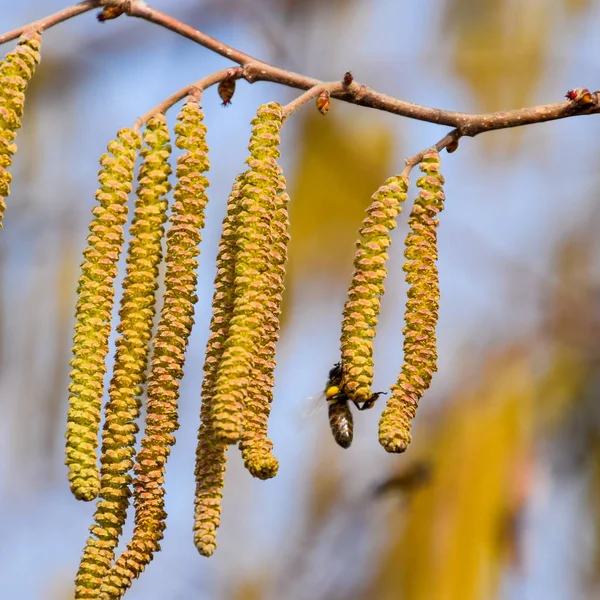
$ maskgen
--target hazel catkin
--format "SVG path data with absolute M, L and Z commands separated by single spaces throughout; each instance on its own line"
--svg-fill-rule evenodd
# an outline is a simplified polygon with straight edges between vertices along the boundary
M 354 272 L 343 313 L 341 344 L 342 366 L 342 384 L 343 390 L 350 400 L 360 403 L 368 402 L 373 396 L 371 388 L 373 377 L 373 341 L 380 311 L 380 299 L 384 292 L 384 281 L 387 274 L 385 265 L 388 256 L 386 251 L 391 242 L 390 233 L 396 226 L 396 218 L 400 214 L 409 183 L 405 176 L 395 176 L 388 179 L 375 193 L 359 232 L 354 261 Z
M 437 267 L 437 227 L 439 223 L 436 217 L 443 208 L 444 197 L 443 188 L 444 180 L 441 174 L 439 156 L 434 149 L 424 154 L 420 167 L 423 174 L 417 181 L 417 186 L 421 188 L 409 220 L 410 231 L 406 239 L 405 262 L 404 269 L 409 286 L 405 317 L 406 323 L 404 330 L 404 363 L 396 384 L 391 387 L 391 394 L 379 423 L 379 440 L 386 451 L 398 453 L 405 451 L 411 440 L 410 431 L 420 398 L 430 385 L 433 374 L 437 369 L 436 362 L 437 358 L 435 330 L 438 318 L 439 298 L 439 281 Z
M 130 230 L 131 238 L 128 250 L 126 276 L 124 280 L 118 329 L 120 335 L 117 340 L 114 370 L 110 386 L 102 442 L 100 499 L 94 517 L 95 524 L 90 528 L 91 534 L 84 551 L 76 581 L 76 599 L 98 598 L 100 583 L 110 568 L 118 540 L 125 522 L 129 501 L 135 438 L 138 428 L 136 421 L 139 415 L 140 396 L 148 363 L 149 348 L 155 311 L 155 293 L 157 288 L 158 268 L 162 257 L 161 242 L 163 236 L 167 205 L 166 194 L 171 190 L 168 180 L 171 170 L 168 160 L 170 155 L 169 133 L 164 115 L 160 114 L 150 119 L 144 132 L 144 146 L 141 153 L 144 158 L 139 174 L 134 216 Z
M 276 476 L 279 464 L 272 452 L 273 444 L 267 437 L 267 425 L 273 398 L 275 359 L 275 347 L 279 337 L 279 323 L 284 287 L 285 267 L 289 237 L 289 218 L 288 211 L 289 197 L 285 189 L 286 185 L 285 178 L 280 173 L 277 193 L 273 200 L 273 209 L 270 228 L 269 268 L 262 273 L 262 290 L 265 296 L 264 318 L 258 350 L 254 356 L 252 365 L 244 410 L 245 427 L 239 445 L 245 466 L 253 476 L 263 480 Z
M 194 542 L 200 554 L 204 556 L 211 556 L 216 548 L 216 531 L 220 524 L 222 492 L 226 467 L 226 457 L 227 443 L 218 439 L 213 429 L 213 407 L 216 378 L 224 351 L 234 307 L 236 242 L 241 193 L 245 172 L 236 178 L 228 199 L 226 213 L 223 223 L 216 264 L 217 269 L 212 302 L 213 311 L 210 324 L 210 332 L 207 344 L 202 387 L 201 424 L 199 429 L 196 453 L 195 474 L 196 486 L 194 516 Z
M 270 103 L 259 108 L 252 122 L 253 127 L 249 145 L 250 155 L 246 162 L 249 168 L 244 176 L 240 202 L 241 208 L 236 234 L 235 281 L 235 300 L 229 332 L 215 382 L 212 415 L 214 432 L 217 438 L 229 444 L 238 443 L 244 431 L 243 411 L 254 358 L 259 348 L 267 298 L 260 275 L 269 268 L 269 253 L 271 233 L 270 221 L 274 212 L 274 199 L 277 193 L 279 170 L 276 160 L 279 156 L 279 132 L 282 124 L 283 112 L 280 104 Z
M 88 501 L 97 497 L 100 487 L 100 481 L 96 457 L 101 405 L 104 387 L 105 361 L 111 327 L 110 323 L 114 297 L 114 281 L 123 240 L 123 227 L 127 218 L 127 199 L 131 190 L 136 156 L 141 144 L 140 136 L 128 128 L 118 131 L 117 139 L 109 143 L 108 152 L 100 158 L 101 169 L 98 177 L 100 186 L 96 193 L 98 204 L 92 211 L 94 217 L 89 227 L 90 232 L 83 255 L 82 271 L 77 290 L 76 320 L 69 390 L 70 394 L 66 438 L 66 463 L 68 467 L 71 489 L 76 498 Z
M 147 389 L 147 411 L 145 433 L 135 467 L 134 492 L 135 522 L 133 536 L 126 549 L 117 560 L 102 587 L 102 593 L 112 597 L 119 597 L 141 573 L 159 549 L 165 527 L 164 480 L 166 462 L 175 439 L 173 434 L 178 427 L 177 416 L 180 380 L 182 376 L 186 350 L 194 319 L 194 306 L 196 302 L 196 271 L 205 211 L 208 200 L 206 193 L 209 183 L 204 173 L 209 170 L 208 149 L 206 142 L 206 128 L 203 123 L 203 113 L 196 99 L 190 97 L 181 109 L 175 129 L 177 136 L 176 145 L 186 151 L 178 160 L 171 223 L 167 236 L 166 268 L 164 300 L 155 338 Z
M 8 170 L 12 162 L 12 157 L 18 149 L 14 141 L 18 130 L 21 126 L 26 90 L 35 70 L 36 66 L 40 61 L 41 34 L 33 31 L 22 35 L 15 49 L 8 53 L 0 63 L 0 228 L 2 228 L 2 220 L 6 205 L 4 201 L 9 196 L 11 176 Z

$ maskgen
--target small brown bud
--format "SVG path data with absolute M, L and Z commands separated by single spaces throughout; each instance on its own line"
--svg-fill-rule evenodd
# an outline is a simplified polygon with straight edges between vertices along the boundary
M 231 104 L 231 100 L 235 92 L 236 83 L 236 79 L 230 76 L 220 82 L 218 86 L 218 93 L 222 101 L 222 106 L 227 106 Z
M 317 108 L 321 114 L 325 115 L 329 112 L 330 108 L 330 92 L 326 90 L 322 91 L 317 98 L 316 103 Z
M 568 91 L 565 97 L 572 101 L 576 104 L 580 106 L 584 106 L 589 105 L 594 103 L 594 97 L 590 91 L 586 88 L 576 88 Z
M 346 87 L 350 85 L 353 81 L 353 76 L 351 72 L 349 71 L 348 71 L 344 74 L 343 81 L 343 85 Z
M 115 19 L 124 13 L 123 9 L 115 6 L 105 6 L 102 11 L 97 14 L 97 19 L 100 23 L 109 20 Z
M 458 149 L 459 143 L 459 139 L 454 139 L 446 146 L 446 150 L 449 154 L 454 152 Z

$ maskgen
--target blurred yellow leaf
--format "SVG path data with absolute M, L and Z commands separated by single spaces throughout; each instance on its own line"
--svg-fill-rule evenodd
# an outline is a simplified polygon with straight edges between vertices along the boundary
M 299 136 L 300 152 L 290 191 L 291 201 L 290 208 L 291 230 L 290 256 L 286 286 L 292 296 L 295 287 L 321 280 L 322 284 L 328 286 L 340 281 L 349 282 L 351 273 L 355 239 L 370 197 L 392 172 L 390 161 L 392 146 L 392 134 L 375 117 L 356 126 L 347 118 L 338 120 L 330 113 L 326 118 L 314 111 L 308 111 Z
M 431 484 L 416 492 L 402 520 L 405 524 L 381 561 L 381 570 L 373 577 L 374 597 L 383 600 L 401 598 L 408 600 L 475 600 L 492 598 L 496 594 L 501 570 L 507 558 L 514 558 L 516 545 L 514 525 L 528 489 L 528 461 L 531 439 L 534 380 L 529 358 L 516 347 L 503 354 L 491 357 L 480 385 L 470 391 L 460 390 L 448 407 L 437 429 L 425 443 L 430 447 L 433 472 Z
M 590 0 L 564 0 L 565 7 L 569 12 L 576 13 L 582 12 L 590 7 L 592 3 Z
M 470 0 L 448 0 L 445 21 L 442 32 L 451 38 L 453 44 L 452 65 L 456 73 L 467 84 L 476 111 L 483 112 L 521 108 L 532 104 L 535 91 L 545 70 L 548 51 L 551 47 L 552 18 L 558 11 L 549 9 L 547 0 L 531 0 L 527 2 L 519 2 L 508 0 L 485 0 L 478 2 L 475 8 Z M 500 136 L 486 136 L 487 143 L 501 139 L 514 146 L 521 131 L 517 129 Z

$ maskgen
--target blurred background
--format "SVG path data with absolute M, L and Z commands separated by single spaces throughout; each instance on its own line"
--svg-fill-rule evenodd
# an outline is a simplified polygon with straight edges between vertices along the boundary
M 282 160 L 291 193 L 292 238 L 285 312 L 270 433 L 281 465 L 276 479 L 255 481 L 243 469 L 237 450 L 230 451 L 219 546 L 211 560 L 200 557 L 192 544 L 193 469 L 203 357 L 209 319 L 215 255 L 227 193 L 246 156 L 250 121 L 258 105 L 273 100 L 288 102 L 300 93 L 268 84 L 239 82 L 232 106 L 223 109 L 214 88 L 203 97 L 211 154 L 211 198 L 199 269 L 199 303 L 182 386 L 180 428 L 167 471 L 168 527 L 162 550 L 126 596 L 131 599 L 293 600 L 558 599 L 600 598 L 600 278 L 598 117 L 576 118 L 462 140 L 458 153 L 442 155 L 447 201 L 439 229 L 441 300 L 439 331 L 440 370 L 422 402 L 410 448 L 404 455 L 388 456 L 377 443 L 377 423 L 384 399 L 373 410 L 355 415 L 355 442 L 347 452 L 335 445 L 328 429 L 326 409 L 315 410 L 315 401 L 339 352 L 340 317 L 352 269 L 353 240 L 372 192 L 410 156 L 444 136 L 444 128 L 335 102 L 326 118 L 309 105 L 293 116 L 283 130 Z M 20 599 L 68 599 L 95 506 L 76 502 L 69 493 L 63 456 L 69 361 L 78 270 L 93 201 L 99 157 L 117 131 L 182 86 L 230 63 L 152 24 L 125 18 L 99 25 L 90 12 L 46 33 L 40 66 L 29 92 L 0 243 L 0 597 Z M 329 81 L 351 70 L 358 82 L 413 102 L 455 110 L 482 112 L 560 101 L 570 87 L 597 87 L 600 49 L 595 26 L 600 16 L 597 0 L 426 0 L 402 3 L 391 0 L 156 0 L 153 4 L 222 41 L 281 66 Z M 401 367 L 405 284 L 402 271 L 406 211 L 395 234 L 376 348 L 376 390 L 388 389 Z M 65 7 L 64 0 L 2 1 L 2 32 Z

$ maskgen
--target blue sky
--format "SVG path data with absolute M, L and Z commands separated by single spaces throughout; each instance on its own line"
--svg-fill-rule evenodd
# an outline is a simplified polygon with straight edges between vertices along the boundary
M 27 296 L 51 283 L 66 234 L 74 252 L 72 268 L 76 269 L 96 185 L 97 160 L 111 136 L 176 89 L 230 63 L 147 23 L 122 19 L 100 26 L 90 13 L 47 33 L 39 77 L 44 78 L 44 64 L 75 56 L 78 72 L 65 77 L 65 86 L 45 78 L 34 126 L 25 125 L 14 172 L 24 174 L 23 183 L 15 183 L 4 230 L 4 282 L 8 368 L 0 372 L 0 395 L 3 399 L 0 450 L 0 588 L 7 597 L 44 600 L 65 597 L 61 590 L 72 580 L 94 507 L 71 499 L 60 454 L 52 462 L 31 460 L 21 469 L 12 458 L 16 444 L 12 423 L 42 410 L 44 378 L 49 372 L 56 316 L 52 302 L 35 304 L 35 314 L 28 313 Z M 198 328 L 191 341 L 182 392 L 181 425 L 167 474 L 169 523 L 162 551 L 128 595 L 131 600 L 161 598 L 176 580 L 182 598 L 217 598 L 227 585 L 229 572 L 246 572 L 290 552 L 285 542 L 298 534 L 297 503 L 315 456 L 309 452 L 326 426 L 324 415 L 306 417 L 306 398 L 317 393 L 336 354 L 343 294 L 325 295 L 309 283 L 294 297 L 291 323 L 279 348 L 276 398 L 271 429 L 281 467 L 277 479 L 265 483 L 251 480 L 233 459 L 228 473 L 219 551 L 209 562 L 199 557 L 192 545 L 193 458 L 198 417 L 198 394 L 220 218 L 229 186 L 245 160 L 249 123 L 258 105 L 269 100 L 289 101 L 296 93 L 267 84 L 239 84 L 233 106 L 224 111 L 211 89 L 204 98 L 211 153 L 211 195 L 215 200 L 209 210 L 199 277 Z M 527 128 L 516 151 L 507 158 L 482 145 L 480 139 L 462 141 L 460 151 L 444 160 L 447 202 L 440 230 L 440 265 L 443 300 L 440 328 L 439 390 L 452 381 L 457 349 L 475 334 L 496 341 L 536 326 L 536 297 L 524 296 L 522 304 L 509 303 L 506 281 L 515 265 L 534 278 L 549 278 L 548 252 L 561 232 L 587 211 L 590 185 L 595 181 L 597 118 L 582 118 Z M 409 3 L 401 9 L 394 0 L 368 0 L 346 18 L 329 12 L 289 34 L 304 53 L 289 67 L 323 79 L 334 79 L 350 68 L 358 81 L 410 101 L 457 110 L 477 110 L 467 88 L 449 70 L 447 54 L 433 52 L 428 36 L 439 1 Z M 527 582 L 508 582 L 507 597 L 572 598 L 572 583 L 558 567 L 568 556 L 544 550 L 576 532 L 573 514 L 582 498 L 580 489 L 556 490 L 549 476 L 539 509 L 532 510 L 532 567 Z M 555 30 L 551 56 L 532 103 L 559 101 L 569 87 L 592 86 L 598 71 L 598 48 L 594 28 L 600 8 L 597 3 L 588 18 Z M 377 414 L 364 417 L 353 454 L 342 458 L 350 497 L 383 473 L 392 460 L 378 452 L 375 433 Z M 443 136 L 443 128 L 386 115 L 377 116 L 397 137 L 395 165 Z M 255 22 L 233 17 L 230 23 L 212 19 L 206 32 L 251 54 L 272 60 L 272 47 L 260 38 Z M 385 330 L 380 336 L 378 377 L 387 382 L 394 378 L 402 311 L 384 309 Z M 9 29 L 65 6 L 57 0 L 19 4 L 4 0 L 1 29 Z M 20 333 L 33 321 L 41 327 L 34 365 Z M 284 135 L 283 160 L 294 174 L 295 134 L 293 123 Z M 125 49 L 116 51 L 101 45 L 106 34 L 133 37 Z M 155 7 L 178 14 L 193 2 L 156 2 Z M 404 284 L 400 277 L 390 280 L 389 297 L 400 299 Z M 348 118 L 359 119 L 358 109 L 347 109 Z M 241 544 L 252 544 L 254 552 L 239 552 Z M 36 151 L 33 171 L 25 156 Z M 373 464 L 374 455 L 379 459 L 366 476 L 362 467 Z M 55 434 L 61 451 L 62 430 L 58 426 Z M 401 244 L 395 244 L 395 257 L 400 260 Z M 64 232 L 66 213 L 72 225 Z

